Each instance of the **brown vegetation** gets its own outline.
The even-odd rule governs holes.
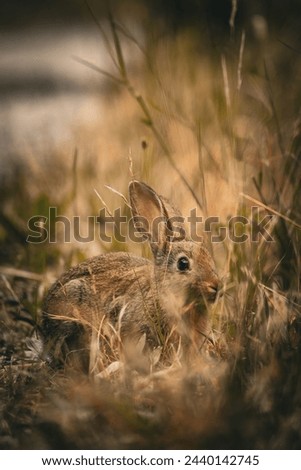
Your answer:
[[[105,95],[94,93],[105,115],[96,120],[74,126],[72,143],[53,144],[50,139],[19,148],[1,185],[0,234],[1,268],[0,309],[1,397],[0,446],[7,449],[66,448],[70,449],[195,448],[262,449],[301,448],[301,405],[300,232],[301,160],[300,89],[301,55],[294,47],[288,48],[282,42],[294,41],[293,35],[280,42],[274,38],[263,18],[252,18],[253,30],[234,31],[220,53],[216,48],[202,50],[200,36],[189,30],[179,32],[172,37],[147,30],[142,41],[111,18],[102,37],[114,59],[113,79],[99,71],[99,81],[106,84]],[[128,209],[118,194],[103,188],[106,183],[124,194],[132,174],[171,198],[186,214],[195,207],[199,215],[220,216],[220,225],[226,225],[229,216],[238,215],[250,217],[252,204],[257,206],[259,221],[267,214],[274,214],[268,230],[274,241],[268,244],[261,236],[256,242],[234,243],[228,238],[211,246],[219,272],[225,280],[226,294],[211,310],[211,341],[205,341],[190,367],[184,364],[176,350],[169,365],[160,364],[153,353],[153,367],[146,373],[120,355],[120,340],[117,330],[101,349],[96,337],[89,345],[90,358],[97,358],[99,367],[88,374],[79,374],[67,365],[57,369],[49,364],[39,338],[41,303],[45,291],[64,269],[96,253],[121,250],[150,256],[141,244],[96,241],[88,244],[69,243],[30,245],[23,243],[27,220],[34,215],[48,216],[49,206],[57,206],[60,214],[82,216],[84,229],[88,226],[86,215],[97,215],[102,203],[94,193],[95,188],[110,209],[121,205],[124,214]],[[127,56],[136,59],[128,66]]]

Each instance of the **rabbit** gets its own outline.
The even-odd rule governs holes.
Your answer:
[[[191,240],[186,231],[183,218],[179,210],[175,209],[167,199],[159,195],[147,184],[134,180],[129,183],[129,195],[132,214],[136,231],[149,242],[153,257],[153,261],[124,252],[113,252],[93,257],[68,270],[52,285],[47,294],[42,307],[43,315],[41,328],[45,341],[47,352],[54,360],[76,351],[81,354],[88,350],[93,325],[99,325],[106,319],[114,326],[119,325],[122,342],[137,341],[145,334],[145,350],[153,351],[156,347],[164,350],[166,339],[175,333],[184,345],[200,345],[206,335],[207,323],[207,306],[215,301],[221,288],[221,282],[217,274],[212,257],[202,243]]]

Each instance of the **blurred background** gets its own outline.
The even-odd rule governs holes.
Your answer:
[[[87,233],[87,215],[96,215],[103,204],[94,192],[96,188],[111,210],[121,204],[120,197],[103,188],[106,184],[125,194],[131,174],[146,181],[171,198],[185,211],[197,205],[201,212],[219,216],[223,220],[236,213],[240,191],[248,191],[258,197],[254,181],[269,168],[275,176],[281,166],[276,157],[287,152],[295,131],[300,105],[300,30],[301,8],[299,1],[237,0],[101,1],[62,0],[43,2],[14,0],[1,5],[0,110],[1,154],[0,169],[0,262],[43,272],[47,266],[72,263],[89,255],[110,249],[120,249],[118,243],[113,246],[96,243],[29,246],[25,243],[28,232],[27,221],[34,215],[48,216],[49,206],[57,206],[59,214],[81,216],[83,234]],[[140,94],[153,118],[151,124],[137,99],[123,83],[108,14],[110,8],[116,22],[129,83],[135,95]],[[265,185],[267,202],[273,189],[270,180]],[[224,248],[217,246],[218,258],[224,253]],[[200,205],[195,201],[192,192],[196,194]]]

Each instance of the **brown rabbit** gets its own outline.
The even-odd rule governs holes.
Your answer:
[[[216,299],[220,284],[211,256],[201,243],[192,241],[185,233],[183,219],[165,198],[158,196],[154,190],[142,182],[132,181],[129,186],[129,196],[136,229],[149,241],[155,262],[123,252],[115,252],[94,257],[70,269],[61,276],[50,289],[44,301],[42,327],[48,352],[55,359],[61,358],[61,354],[89,348],[89,340],[93,325],[100,325],[104,318],[114,326],[119,325],[121,338],[136,341],[145,333],[146,348],[164,347],[166,339],[174,330],[184,345],[198,345],[206,332],[207,318],[207,306]]]

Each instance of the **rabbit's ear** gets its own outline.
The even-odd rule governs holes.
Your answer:
[[[185,219],[182,215],[178,208],[174,207],[167,199],[162,196],[159,196],[162,205],[164,210],[164,212],[167,218],[167,222],[168,234],[169,241],[173,241],[187,239],[187,234],[185,224]]]
[[[154,253],[158,248],[162,248],[165,246],[167,239],[168,222],[166,213],[162,202],[160,198],[152,188],[142,182],[132,181],[129,186],[129,193],[132,212],[134,219],[134,223],[136,230],[143,234],[144,238],[149,240],[151,247]]]
[[[129,186],[129,192],[132,211],[136,230],[143,234],[144,238],[149,240],[154,255],[159,247],[162,251],[166,247],[168,242],[186,239],[186,233],[184,223],[184,219],[179,211],[172,206],[167,199],[160,196],[150,187],[144,183],[136,181],[132,181]]]

